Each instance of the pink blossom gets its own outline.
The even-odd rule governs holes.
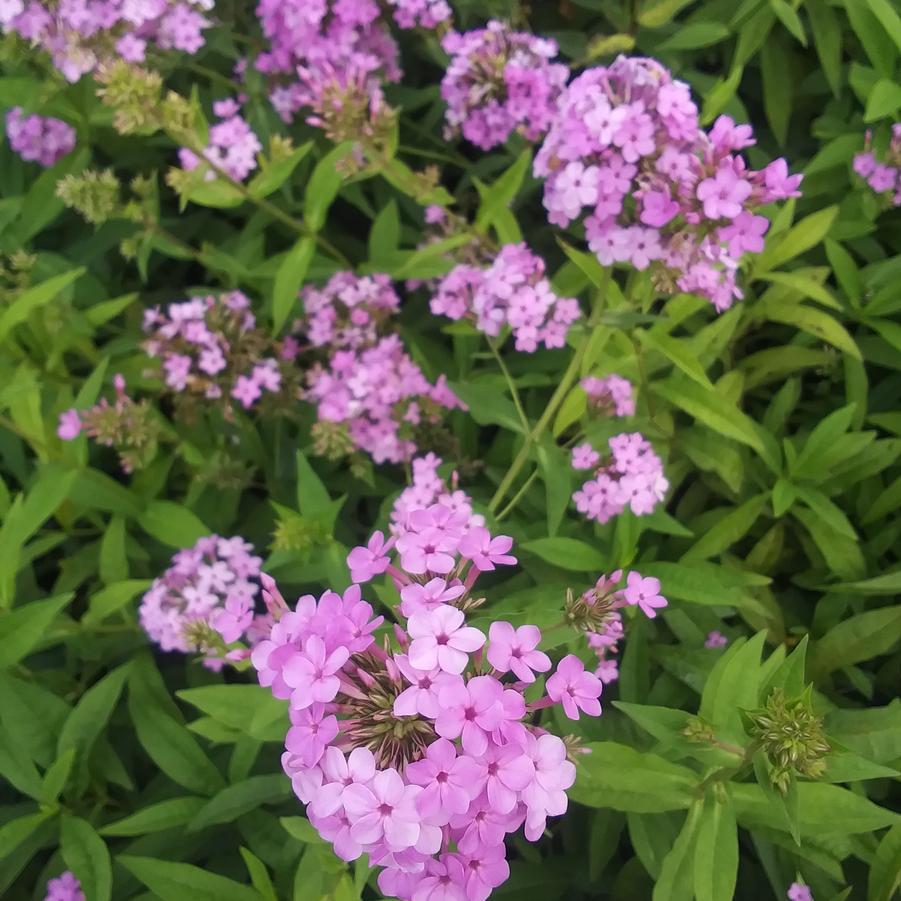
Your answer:
[[[389,769],[377,772],[368,785],[353,784],[344,791],[344,806],[352,823],[351,834],[355,841],[368,844],[383,840],[390,851],[401,851],[416,845],[420,835],[420,819],[415,802],[422,789],[404,783],[397,771]]]
[[[441,826],[446,825],[454,814],[463,814],[468,810],[471,802],[481,791],[485,781],[477,762],[467,755],[457,756],[453,743],[441,737],[428,747],[424,758],[407,766],[405,776],[410,782],[423,788],[416,801],[418,812],[432,824]]]
[[[73,440],[80,435],[83,427],[78,411],[74,409],[69,409],[60,414],[59,423],[57,430],[58,437],[63,440]]]
[[[489,645],[487,656],[489,661],[495,669],[502,673],[512,671],[522,682],[531,683],[535,681],[534,672],[547,672],[551,667],[551,661],[545,653],[536,649],[541,639],[541,634],[537,626],[525,625],[515,628],[509,622],[499,621],[491,624],[489,631]]]
[[[667,606],[667,600],[660,595],[660,582],[656,578],[650,577],[646,578],[634,571],[629,573],[626,587],[623,594],[625,599],[628,604],[640,606],[643,613],[650,618],[655,618],[657,610]]]
[[[428,671],[437,667],[447,673],[456,674],[462,673],[469,660],[469,654],[484,646],[486,638],[478,629],[464,625],[465,617],[463,612],[458,609],[444,605],[433,610],[416,613],[409,618],[408,631],[412,639],[408,654],[410,664],[416,669]]]
[[[603,688],[601,681],[593,674],[585,671],[582,661],[574,655],[566,655],[560,662],[554,674],[547,679],[546,686],[547,695],[554,701],[561,703],[567,716],[574,720],[579,719],[579,709],[592,716],[600,716],[600,704],[598,700]]]
[[[487,529],[479,525],[468,530],[459,541],[459,553],[465,558],[471,561],[476,568],[482,571],[494,570],[496,565],[512,565],[516,563],[516,558],[508,553],[512,546],[512,538],[504,536],[491,537]]]
[[[286,683],[295,690],[291,697],[293,709],[302,709],[314,703],[325,703],[333,700],[337,694],[340,686],[340,680],[336,674],[343,666],[350,655],[346,647],[339,647],[327,655],[325,643],[318,635],[312,635],[306,639],[302,653],[295,654],[283,667],[283,676]]]
[[[435,721],[435,732],[446,739],[462,738],[463,749],[469,754],[476,756],[484,754],[489,744],[489,734],[499,727],[505,718],[503,703],[503,689],[496,679],[486,676],[478,676],[470,679],[468,683],[459,681],[442,689],[439,694],[441,709]]]
[[[315,703],[304,709],[291,711],[292,725],[286,736],[286,747],[289,753],[298,755],[308,767],[315,766],[321,758],[326,748],[338,734],[338,722],[336,716],[327,714],[325,704]]]
[[[386,541],[382,531],[375,531],[365,547],[359,546],[352,549],[347,558],[347,564],[350,569],[352,581],[359,583],[369,581],[377,575],[385,572],[389,564],[388,552],[394,544],[393,538]]]

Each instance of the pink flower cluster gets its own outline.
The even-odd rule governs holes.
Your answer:
[[[529,722],[536,711],[559,703],[570,718],[599,715],[602,683],[572,655],[563,658],[546,681],[544,698],[527,705],[522,690],[554,667],[540,647],[541,633],[536,627],[494,622],[486,633],[467,624],[465,612],[480,603],[471,593],[479,573],[513,563],[511,538],[493,536],[442,505],[411,512],[409,530],[395,541],[375,532],[367,546],[354,549],[347,558],[355,583],[341,595],[329,590],[318,599],[306,595],[276,622],[269,639],[258,643],[251,656],[262,684],[290,702],[291,724],[282,763],[311,823],[345,861],[368,853],[371,864],[383,868],[378,883],[384,894],[407,901],[438,898],[448,901],[483,901],[510,875],[503,838],[524,824],[526,839],[537,840],[545,830],[547,817],[563,814],[575,775],[564,741]],[[386,572],[400,593],[399,622],[380,645],[372,634],[382,621],[362,597],[360,584]]]
[[[54,65],[69,82],[76,82],[83,75],[93,71],[99,64],[120,58],[130,62],[142,62],[151,44],[162,50],[180,50],[194,55],[204,43],[203,31],[211,24],[202,13],[212,9],[214,0],[51,0],[5,0],[0,6],[0,26],[5,34],[12,33],[49,53]]]
[[[451,18],[452,12],[447,0],[388,0],[389,6],[393,8],[395,21],[400,28],[409,29],[417,27],[432,29]]]
[[[208,128],[208,143],[201,158],[188,148],[180,148],[179,157],[182,168],[187,171],[193,171],[202,165],[204,159],[217,168],[222,170],[233,180],[242,182],[258,167],[257,155],[262,149],[260,141],[240,112],[240,106],[234,99],[216,101],[213,106],[214,113],[220,120]],[[204,178],[211,181],[216,178],[216,172],[207,166]]]
[[[744,252],[760,253],[770,221],[756,211],[761,205],[799,195],[800,175],[789,176],[785,159],[777,159],[761,171],[750,170],[738,152],[755,143],[750,126],[736,124],[725,115],[718,118],[709,132],[702,130],[688,84],[675,80],[663,66],[652,59],[619,57],[612,65],[589,69],[577,77],[564,92],[554,122],[535,159],[534,174],[545,179],[544,203],[551,222],[562,227],[582,219],[589,246],[604,266],[625,262],[640,270],[650,269],[657,290],[696,293],[710,300],[720,312],[742,296],[735,273]]]
[[[44,167],[51,166],[74,149],[76,141],[76,130],[60,119],[35,115],[26,115],[21,107],[12,107],[6,115],[6,133],[12,149],[25,161],[35,162]]]
[[[432,313],[456,320],[468,318],[486,335],[496,338],[506,326],[511,329],[517,350],[533,352],[542,344],[549,348],[563,348],[569,328],[581,316],[578,301],[572,298],[560,298],[554,293],[546,276],[545,262],[523,244],[509,244],[504,246],[488,269],[466,264],[458,265],[441,280],[430,303]]]
[[[160,645],[163,651],[205,652],[205,665],[218,670],[225,661],[246,658],[246,651],[239,649],[229,651],[224,648],[244,638],[252,644],[269,629],[272,621],[265,615],[255,616],[255,604],[259,591],[261,558],[252,555],[252,546],[239,537],[227,539],[212,534],[198,540],[192,548],[178,551],[164,574],[155,580],[142,599],[139,611],[140,623],[152,641]]]
[[[304,319],[301,324],[311,344],[316,347],[332,346],[337,348],[352,349],[376,343],[381,328],[386,321],[399,310],[400,302],[389,277],[383,274],[359,277],[350,272],[339,272],[332,277],[323,288],[307,287],[301,293],[304,309]]]
[[[270,96],[275,109],[284,121],[290,122],[301,108],[311,108],[323,115],[328,95],[353,89],[377,103],[381,103],[381,84],[385,81],[397,81],[400,77],[397,46],[381,20],[379,6],[374,0],[260,0],[256,11],[263,33],[270,43],[270,49],[259,55],[255,64],[259,70],[272,78],[275,85]]]
[[[467,528],[485,525],[484,517],[473,512],[471,497],[457,487],[457,475],[453,472],[450,485],[437,473],[443,461],[432,452],[424,456],[412,459],[412,485],[404,489],[394,503],[390,517],[390,529],[393,536],[398,539],[408,530],[411,516],[415,511],[427,508],[437,504],[448,509],[455,515],[465,516]]]
[[[584,377],[580,383],[588,398],[588,404],[591,409],[605,415],[611,414],[622,417],[634,416],[635,412],[635,400],[632,386],[629,381],[615,374],[601,378],[593,376]]]
[[[889,194],[892,206],[901,206],[901,123],[895,123],[892,128],[892,137],[886,153],[881,160],[873,151],[871,133],[867,133],[865,150],[855,156],[853,163],[853,171],[863,178],[874,192],[881,195]]]
[[[164,313],[159,307],[146,310],[144,315],[145,349],[150,356],[161,360],[166,385],[181,398],[208,401],[221,400],[229,416],[232,401],[237,401],[245,410],[252,408],[263,395],[292,394],[286,390],[294,372],[291,364],[299,349],[296,340],[289,338],[277,343],[258,327],[247,297],[242,292],[235,291],[219,296],[196,297],[184,302],[169,304]]]
[[[79,881],[71,871],[65,871],[58,877],[50,879],[47,884],[47,893],[43,901],[87,901]]]
[[[726,646],[728,643],[728,639],[723,634],[716,630],[709,632],[705,640],[704,647],[709,649],[712,648],[720,648]]]
[[[113,381],[116,395],[114,404],[103,398],[91,408],[85,410],[69,409],[60,414],[56,435],[63,441],[73,441],[83,433],[104,446],[116,448],[124,472],[130,473],[148,463],[156,451],[159,426],[154,409],[146,400],[135,402],[126,392],[126,383],[122,374],[116,374]]]
[[[588,442],[572,448],[572,465],[575,470],[594,470],[594,476],[572,495],[578,510],[588,518],[603,524],[629,507],[635,515],[649,514],[664,497],[669,484],[664,475],[662,462],[646,439],[640,433],[623,433],[610,438],[608,442],[611,456],[605,460]]]
[[[626,606],[636,606],[649,618],[655,618],[658,610],[667,606],[668,602],[660,593],[660,582],[654,578],[646,578],[634,571],[628,573],[625,587],[618,587],[622,581],[623,573],[619,569],[608,576],[603,574],[593,587],[582,594],[578,602],[570,608],[576,609],[576,618],[584,624],[588,644],[598,657],[598,664],[594,674],[606,685],[617,680],[619,676],[618,663],[615,657],[619,650],[619,644],[624,636],[623,620],[619,611]]]
[[[389,335],[366,347],[338,350],[331,355],[327,366],[315,365],[308,373],[307,398],[316,404],[319,421],[344,428],[353,447],[371,455],[376,463],[408,461],[416,452],[415,434],[422,427],[440,422],[444,410],[464,407],[445,382],[443,374],[433,386],[405,351],[399,335]]]
[[[568,66],[551,63],[558,51],[556,43],[527,33],[513,31],[504,23],[493,20],[485,28],[464,33],[450,32],[442,39],[442,48],[452,56],[441,85],[441,93],[448,106],[446,115],[448,138],[460,130],[467,140],[485,151],[505,142],[513,131],[518,131],[531,141],[539,141],[551,125],[560,95],[569,76]]]

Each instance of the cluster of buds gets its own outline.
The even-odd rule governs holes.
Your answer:
[[[631,606],[637,607],[649,618],[655,618],[658,610],[667,606],[668,602],[660,593],[661,586],[657,579],[643,576],[634,570],[626,575],[626,584],[622,586],[623,572],[618,570],[608,575],[602,575],[594,586],[577,597],[568,590],[565,608],[565,621],[579,632],[585,634],[588,644],[599,659],[595,674],[605,685],[618,679],[618,664],[615,658],[624,635],[623,617],[619,610]]]
[[[195,297],[185,302],[169,304],[165,311],[155,308],[145,310],[144,331],[148,336],[143,345],[149,355],[160,360],[166,386],[173,392],[177,408],[187,419],[196,416],[197,410],[212,402],[218,404],[226,418],[234,419],[237,403],[245,411],[259,403],[260,407],[295,399],[299,390],[299,377],[293,361],[298,351],[297,341],[289,337],[282,341],[275,340],[258,327],[247,297],[239,291],[218,296]]]
[[[635,399],[632,384],[627,380],[615,374],[611,374],[603,378],[589,376],[582,379],[579,386],[586,392],[588,409],[592,412],[604,416],[628,417],[635,415]]]
[[[291,723],[282,764],[313,825],[343,859],[352,860],[365,853],[381,871],[378,884],[385,894],[402,899],[437,898],[482,901],[509,876],[503,837],[524,825],[526,838],[535,842],[545,831],[547,818],[564,813],[575,773],[566,742],[535,724],[537,713],[558,703],[569,718],[600,715],[601,681],[570,654],[555,664],[539,647],[542,633],[535,626],[493,622],[486,633],[466,623],[466,613],[483,601],[473,593],[480,573],[515,563],[510,537],[492,535],[464,515],[437,504],[410,512],[402,535],[388,539],[376,531],[366,546],[353,549],[347,558],[354,584],[344,592],[300,597],[294,610],[280,615],[268,639],[257,643],[251,658],[262,684],[289,702]],[[400,595],[395,625],[377,640],[374,634],[382,622],[362,596],[361,584],[386,573]],[[547,672],[543,696],[527,704],[523,692]]]
[[[387,277],[379,275],[358,277],[350,273],[337,273],[322,290],[307,289],[304,296],[308,306],[308,317],[299,322],[311,345],[328,353],[326,362],[313,365],[307,374],[307,398],[315,404],[319,421],[313,429],[316,452],[336,460],[356,450],[370,455],[375,462],[401,462],[411,459],[417,450],[417,439],[430,429],[440,426],[446,410],[463,407],[442,376],[433,385],[407,353],[398,334],[385,334],[392,313],[399,308],[399,301]]]
[[[0,254],[0,303],[10,303],[31,285],[33,271],[37,260],[37,256],[20,249],[9,253]]]
[[[111,404],[105,397],[88,410],[68,409],[60,415],[57,434],[62,440],[71,441],[85,434],[102,445],[114,448],[119,455],[122,468],[128,474],[147,465],[156,455],[161,428],[154,409],[146,399],[136,402],[126,393],[125,379],[120,373],[114,376],[115,400]]]
[[[760,745],[769,762],[771,783],[783,794],[787,792],[793,779],[797,777],[816,779],[824,774],[826,767],[825,756],[831,751],[823,730],[823,719],[814,712],[812,701],[812,686],[808,687],[800,697],[788,699],[781,688],[773,688],[762,709],[745,713],[748,732]]]
[[[866,181],[870,188],[878,195],[889,201],[892,206],[901,206],[901,122],[893,124],[890,142],[884,154],[880,156],[874,150],[871,132],[867,131],[864,151],[856,155],[853,162],[854,172]]]
[[[248,658],[249,649],[235,644],[242,641],[252,646],[267,633],[273,622],[271,614],[256,614],[255,607],[260,590],[260,558],[252,554],[252,546],[239,537],[228,539],[213,535],[198,540],[192,548],[179,551],[164,574],[155,580],[141,600],[138,619],[149,637],[165,651],[202,654],[205,666],[218,671],[227,662],[233,662]]]
[[[648,515],[664,497],[669,484],[664,475],[662,462],[649,442],[639,433],[624,433],[611,437],[608,441],[610,456],[605,459],[590,443],[580,444],[572,448],[572,467],[577,470],[592,470],[594,476],[572,495],[578,511],[588,518],[603,524],[629,507],[635,515]]]
[[[504,246],[487,268],[465,264],[458,265],[440,281],[430,303],[431,311],[437,315],[444,315],[454,320],[468,319],[488,337],[497,337],[506,328],[511,329],[517,351],[534,352],[542,345],[548,348],[564,347],[569,328],[581,315],[578,301],[573,298],[561,298],[554,293],[546,276],[545,262],[523,244],[509,244]]]

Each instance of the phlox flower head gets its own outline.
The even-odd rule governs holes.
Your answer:
[[[155,580],[142,599],[139,610],[139,621],[149,637],[165,651],[179,651],[183,653],[204,652],[209,668],[218,669],[228,653],[224,647],[254,634],[254,625],[259,626],[261,617],[255,618],[255,603],[260,591],[260,558],[252,554],[252,547],[240,538],[226,539],[212,534],[198,540],[193,547],[176,553],[168,569]]]
[[[172,2],[108,2],[104,0],[65,0],[58,2],[43,0],[6,0],[0,7],[0,26],[5,34],[13,33],[49,54],[53,64],[68,82],[77,82],[82,75],[92,72],[100,65],[120,58],[130,62],[143,62],[149,45],[165,51],[176,50],[194,54],[204,45],[203,31],[211,24],[205,14],[213,5],[207,0],[176,0]]]
[[[393,13],[395,21],[400,28],[407,29],[418,27],[426,29],[434,29],[451,18],[452,10],[447,0],[388,0],[389,6],[393,8]]]
[[[508,244],[503,247],[491,265],[486,268],[465,264],[458,265],[440,281],[430,303],[431,312],[457,320],[465,318],[491,339],[509,327],[519,351],[534,352],[542,345],[548,348],[564,347],[569,328],[581,315],[578,302],[572,298],[561,298],[554,293],[547,278],[544,261],[529,250],[525,244]]]
[[[582,379],[580,385],[587,395],[589,407],[593,410],[622,417],[634,416],[635,412],[635,399],[632,385],[629,381],[615,374],[601,378],[589,376]]]
[[[872,136],[868,131],[866,136],[865,149],[854,157],[853,166],[854,172],[865,181],[871,190],[878,195],[883,195],[892,206],[901,206],[901,123],[895,123],[892,128],[891,140],[885,154],[878,154],[873,147]]]
[[[532,141],[539,140],[549,127],[556,111],[556,104],[569,75],[566,65],[551,62],[558,55],[556,42],[513,30],[503,23],[492,19],[485,28],[464,33],[450,32],[442,39],[442,47],[452,57],[441,84],[441,94],[447,105],[446,119],[448,138],[458,131],[468,140],[484,151],[501,144],[516,130]]]
[[[74,149],[76,141],[76,130],[60,119],[25,114],[21,107],[12,107],[6,115],[6,133],[12,149],[26,162],[35,162],[44,167],[51,166]]]
[[[205,168],[204,179],[212,181],[216,179],[218,169],[234,181],[242,182],[258,167],[257,156],[263,148],[257,136],[240,113],[240,107],[232,101],[220,101],[213,105],[219,120],[208,128],[208,142],[200,157],[186,147],[179,150],[179,158],[182,168],[187,171]],[[204,162],[211,164],[204,168]]]
[[[289,701],[290,724],[282,764],[314,827],[345,861],[365,854],[380,871],[379,888],[404,901],[423,899],[482,901],[510,875],[503,838],[523,826],[528,840],[538,840],[549,818],[564,813],[575,772],[562,739],[532,725],[533,712],[559,702],[568,714],[599,715],[601,680],[565,657],[548,680],[546,697],[527,705],[522,688],[554,668],[550,657],[540,650],[541,632],[536,626],[491,622],[487,632],[468,622],[466,614],[483,603],[473,587],[483,571],[515,565],[511,538],[492,535],[468,514],[437,503],[405,510],[392,538],[378,533],[348,556],[354,584],[341,595],[329,590],[317,599],[306,595],[278,614],[269,636],[255,645],[251,657],[262,684]],[[362,595],[367,582],[379,576],[391,579],[400,596],[395,625],[378,642],[374,634],[382,622]],[[434,476],[436,461],[424,464]]]
[[[754,143],[750,128],[721,115],[708,132],[700,128],[698,111],[688,87],[654,59],[619,57],[612,65],[587,69],[566,87],[548,133],[533,163],[535,175],[545,180],[544,203],[551,223],[565,227],[577,220],[584,225],[588,245],[603,265],[627,264],[638,271],[649,270],[657,291],[697,293],[722,311],[742,296],[735,275],[743,253],[760,253],[769,222],[757,209],[769,203],[798,195],[801,176],[789,174],[786,162],[778,158],[761,171],[750,170],[739,151]]]
[[[663,473],[662,462],[648,441],[638,433],[625,433],[609,438],[610,457],[603,458],[589,444],[577,445],[572,452],[572,466],[579,470],[594,469],[594,476],[572,495],[579,512],[600,523],[605,523],[628,508],[636,515],[649,515],[664,497],[669,484]]]

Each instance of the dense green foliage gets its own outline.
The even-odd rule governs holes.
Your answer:
[[[384,525],[408,474],[402,466],[334,463],[313,452],[314,408],[298,402],[267,419],[176,418],[141,347],[143,309],[205,291],[240,288],[272,335],[298,313],[297,289],[343,268],[388,274],[399,283],[447,273],[453,246],[422,243],[422,205],[452,202],[478,236],[503,243],[525,237],[547,262],[555,289],[594,310],[561,351],[501,352],[506,373],[476,330],[430,315],[425,291],[408,292],[400,317],[402,337],[431,380],[444,373],[470,411],[455,411],[433,447],[453,467],[491,527],[515,538],[519,567],[485,582],[491,619],[559,624],[566,590],[584,591],[601,573],[628,566],[659,579],[670,604],[662,617],[630,622],[617,683],[605,690],[602,718],[554,725],[587,741],[569,811],[537,845],[511,841],[512,877],[494,896],[527,901],[598,899],[673,901],[780,898],[801,875],[819,901],[843,898],[889,901],[901,880],[901,702],[901,289],[901,213],[884,208],[850,168],[869,127],[881,141],[901,114],[901,14],[894,0],[595,0],[456,0],[458,22],[475,28],[491,13],[556,39],[572,67],[606,62],[621,51],[656,57],[692,86],[707,125],[722,111],[756,128],[755,167],[781,155],[804,177],[803,196],[779,208],[765,248],[741,273],[745,298],[722,315],[694,296],[656,297],[640,274],[604,270],[575,235],[548,225],[527,144],[519,137],[489,154],[441,138],[443,55],[433,37],[401,33],[405,80],[386,92],[401,114],[393,150],[343,179],[334,164],[348,153],[310,126],[281,124],[258,83],[245,113],[267,149],[271,134],[289,134],[299,151],[269,164],[243,194],[219,181],[175,193],[164,180],[179,145],[163,132],[120,134],[90,77],[65,85],[38,54],[9,39],[3,46],[0,105],[64,117],[78,128],[78,149],[45,172],[0,148],[0,717],[0,898],[42,898],[47,879],[69,867],[81,878],[89,901],[129,898],[336,901],[381,897],[365,864],[344,866],[308,824],[281,768],[286,712],[245,668],[213,674],[182,654],[160,654],[137,625],[137,600],[178,549],[211,532],[250,540],[287,597],[347,585],[346,552]],[[586,413],[576,379],[589,373],[620,373],[637,386],[636,427],[656,445],[671,486],[664,509],[598,526],[575,513],[567,441]],[[110,397],[114,372],[153,403],[161,437],[147,465],[125,476],[112,449],[56,437],[59,412]],[[218,25],[196,57],[161,56],[165,84],[209,110],[255,22],[249,5],[220,4]],[[137,217],[115,216],[94,229],[57,197],[57,183],[87,167],[113,169],[124,188],[138,174],[147,177]],[[830,748],[823,767],[793,771],[774,788],[765,719],[791,716],[775,689],[815,713]],[[549,643],[579,652],[580,638],[557,629]],[[703,646],[712,629],[730,639],[724,651]],[[21,250],[35,256],[21,278],[13,256]],[[614,427],[594,422],[592,437],[603,441]],[[436,165],[437,184],[417,176]]]

